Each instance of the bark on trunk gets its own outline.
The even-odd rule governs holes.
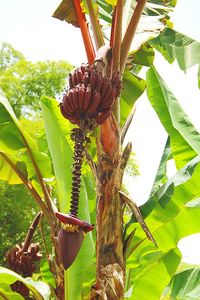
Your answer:
[[[97,144],[98,158],[98,167],[97,169],[99,181],[97,195],[97,244],[97,276],[96,283],[92,290],[91,295],[91,300],[123,299],[124,289],[124,272],[123,251],[122,228],[123,223],[122,206],[119,195],[120,185],[121,187],[120,164],[121,158],[120,139],[118,127],[113,116],[112,116],[102,125],[101,130],[100,137]]]

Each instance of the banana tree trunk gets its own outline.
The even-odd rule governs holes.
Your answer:
[[[100,136],[97,142],[98,161],[97,172],[98,176],[97,199],[97,244],[96,248],[97,254],[97,273],[96,284],[92,287],[91,298],[92,300],[119,299],[123,299],[124,291],[124,270],[123,251],[122,228],[123,221],[122,216],[122,204],[119,197],[119,192],[121,184],[121,174],[120,163],[121,159],[120,138],[118,127],[113,116],[111,116],[101,127]]]

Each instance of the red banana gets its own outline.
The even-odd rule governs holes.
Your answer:
[[[93,114],[97,113],[97,111],[100,101],[100,93],[95,90],[92,95],[89,105],[87,109],[87,114],[90,116],[95,115]]]
[[[103,76],[101,72],[100,72],[97,77],[96,80],[96,87],[97,91],[99,91],[100,93],[101,89],[103,82]]]
[[[90,81],[89,76],[89,75],[86,71],[83,78],[83,82],[86,87],[89,83],[89,79]]]
[[[63,105],[66,112],[67,113],[72,114],[74,111],[73,105],[72,107],[70,100],[69,101],[69,97],[67,93],[65,96],[64,94],[63,101]]]
[[[106,109],[110,108],[112,105],[114,101],[116,95],[116,91],[115,87],[114,89],[112,88],[110,92],[109,90],[109,92],[102,101],[101,104],[101,109],[105,110]]]
[[[110,116],[111,111],[109,109],[108,111],[98,114],[95,118],[97,124],[100,125],[104,123],[106,119]]]
[[[110,83],[110,79],[109,81],[105,76],[103,79],[103,82],[100,93],[101,94],[101,98],[103,99],[105,95],[107,88]]]
[[[90,83],[89,81],[91,89],[93,91],[95,89],[96,83],[96,75],[94,71],[91,71],[90,76]]]
[[[78,88],[78,101],[79,109],[83,110],[82,109],[83,107],[83,101],[85,92],[85,88],[84,84],[80,84],[77,88]]]
[[[84,98],[83,97],[83,102],[82,109],[84,112],[87,111],[88,106],[90,102],[91,96],[91,91],[90,87],[87,87],[85,91]]]

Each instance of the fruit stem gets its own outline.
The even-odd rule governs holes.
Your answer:
[[[74,128],[71,134],[71,138],[74,142],[74,152],[73,161],[74,159],[72,174],[73,174],[72,179],[72,189],[71,193],[70,210],[70,215],[77,217],[78,215],[78,209],[80,192],[81,178],[81,172],[83,156],[83,149],[84,149],[83,145],[85,138],[84,131],[80,128]]]
[[[39,212],[34,219],[32,223],[29,228],[28,232],[24,241],[24,244],[22,250],[23,252],[27,252],[28,248],[30,244],[34,233],[37,227],[40,220],[41,215],[42,217],[42,212]]]

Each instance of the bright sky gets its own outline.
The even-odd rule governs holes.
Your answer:
[[[82,63],[87,61],[79,29],[51,17],[61,0],[36,0],[32,1],[22,0],[0,0],[0,42],[4,41],[9,43],[24,54],[29,59],[33,61],[51,59],[63,59],[75,65]],[[155,173],[159,163],[161,152],[165,142],[166,135],[149,103],[144,96],[138,102],[135,116],[132,128],[129,134],[128,138],[133,141],[133,145],[140,168],[141,176],[130,184],[134,187],[132,191],[132,196],[138,204],[143,202],[147,199],[154,177],[151,173]],[[186,75],[178,69],[176,62],[172,65],[165,63],[159,54],[156,60],[159,72],[185,109],[193,121],[196,127],[200,130],[200,120],[199,116],[200,106],[199,100],[200,96],[197,86],[196,69],[189,70]],[[179,0],[172,19],[175,25],[175,29],[200,41],[199,19],[200,13],[200,0]],[[195,240],[195,245],[192,238],[187,238],[186,242],[181,242],[181,250],[186,261],[200,263],[200,238]]]

